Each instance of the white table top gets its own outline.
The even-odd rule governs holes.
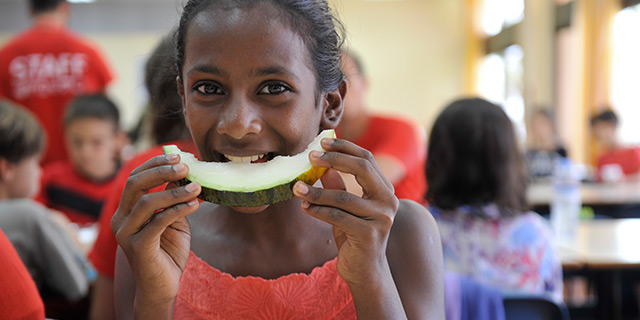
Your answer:
[[[632,182],[606,183],[584,183],[580,184],[580,192],[583,205],[616,205],[636,203],[640,203],[640,182],[636,181]],[[553,186],[551,182],[545,182],[543,183],[535,183],[530,185],[527,191],[527,199],[531,205],[547,205],[551,204],[553,197]]]
[[[591,268],[613,268],[640,267],[640,219],[606,219],[602,220],[593,220],[580,222],[575,239],[557,243],[558,252],[564,267],[576,267],[587,266]]]

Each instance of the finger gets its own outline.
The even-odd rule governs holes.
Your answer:
[[[131,175],[127,180],[124,191],[122,195],[120,205],[122,209],[121,212],[128,213],[139,199],[148,192],[149,189],[159,186],[165,183],[180,180],[186,177],[189,168],[183,163],[178,163],[171,165],[167,164],[163,165],[149,167],[144,165],[148,169],[140,171],[136,169],[137,173]],[[154,160],[153,159],[149,161],[159,161],[158,159]],[[163,158],[161,156],[154,158]]]
[[[153,157],[148,160],[133,170],[130,175],[134,175],[154,167],[165,165],[171,165],[176,164],[180,162],[180,156],[177,154],[169,154],[163,155]]]
[[[333,169],[328,169],[325,173],[320,179],[324,188],[327,189],[343,190],[347,191],[346,185],[342,177],[339,172]]]
[[[380,212],[380,207],[375,201],[369,201],[343,190],[335,190],[316,188],[308,185],[298,180],[294,186],[293,190],[295,195],[308,203],[303,202],[303,207],[307,206],[307,203],[311,205],[332,207],[340,209],[352,215],[365,219],[375,219],[376,213]]]
[[[196,197],[201,192],[201,186],[195,182],[191,182],[185,186],[148,194],[142,196],[132,209],[125,223],[121,228],[125,234],[134,234],[142,230],[145,226],[154,216],[158,211],[173,207],[182,203],[188,203],[193,205],[192,200],[197,201]]]
[[[157,239],[173,224],[179,219],[188,215],[196,211],[199,207],[199,201],[195,198],[190,201],[184,203],[180,203],[170,207],[154,215],[151,219],[138,234],[139,234],[141,238],[152,239]]]
[[[332,151],[344,153],[353,156],[370,160],[372,162],[373,166],[378,174],[384,177],[382,171],[371,152],[359,146],[354,143],[347,140],[339,139],[328,138],[324,138],[321,142],[323,147],[326,151]],[[392,184],[385,178],[384,181],[388,188],[393,188]]]
[[[361,219],[338,208],[316,205],[303,201],[302,210],[309,215],[332,225],[345,231],[345,232],[354,233],[361,228]]]
[[[391,189],[384,177],[376,166],[375,162],[369,152],[362,149],[369,154],[366,158],[358,157],[343,153],[337,152],[326,152],[312,151],[309,156],[311,163],[316,166],[332,168],[342,172],[354,175],[358,184],[362,187],[364,196],[367,197],[379,197],[389,193]]]

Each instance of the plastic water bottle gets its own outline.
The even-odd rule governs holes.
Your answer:
[[[561,242],[570,242],[575,239],[581,207],[581,202],[579,184],[574,166],[569,158],[563,157],[557,160],[554,170],[553,181],[553,193],[550,218],[552,228],[557,239]]]

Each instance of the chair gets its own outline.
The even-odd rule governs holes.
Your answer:
[[[568,320],[570,319],[568,307],[563,303],[559,303],[548,297],[541,295],[511,294],[504,294],[503,301],[505,312],[506,320]]]

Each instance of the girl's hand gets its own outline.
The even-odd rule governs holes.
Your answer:
[[[321,179],[325,189],[312,187],[302,182],[297,182],[294,188],[294,194],[303,200],[302,209],[308,214],[333,225],[334,237],[339,251],[337,266],[339,275],[351,286],[366,286],[370,283],[389,273],[386,251],[389,234],[399,203],[394,194],[394,189],[390,182],[385,178],[370,152],[346,140],[324,138],[321,144],[327,152],[312,152],[309,157],[313,165],[330,168]],[[339,173],[331,169],[354,175],[363,192],[362,197],[347,192]]]
[[[178,291],[180,277],[186,265],[190,247],[190,225],[186,217],[200,206],[196,197],[201,191],[200,185],[194,182],[180,187],[173,183],[169,183],[164,191],[147,193],[149,189],[187,177],[188,167],[184,164],[179,163],[179,155],[171,155],[153,157],[132,172],[124,189],[120,204],[111,222],[111,227],[119,244],[125,253],[136,282],[135,306],[137,310],[143,306],[150,308],[171,308]]]

